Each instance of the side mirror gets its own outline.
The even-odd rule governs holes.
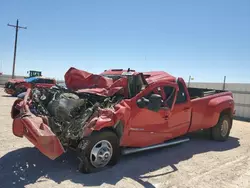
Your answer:
[[[144,97],[142,97],[142,98],[137,100],[137,102],[136,102],[138,107],[140,108],[144,108],[149,104],[149,100]]]
[[[149,99],[149,103],[147,107],[148,107],[148,109],[156,112],[159,111],[162,105],[162,99],[161,95],[157,94],[153,94],[151,95],[150,95]]]
[[[160,95],[156,94],[151,94],[148,99],[144,97],[141,97],[143,98],[137,100],[137,105],[139,108],[143,108],[147,107],[149,110],[154,111],[156,112],[160,110],[162,103],[162,97]]]

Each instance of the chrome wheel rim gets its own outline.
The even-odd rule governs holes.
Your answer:
[[[222,123],[221,128],[221,135],[224,137],[227,135],[229,127],[228,121],[226,120],[225,119]]]
[[[91,151],[90,156],[90,161],[93,166],[97,168],[103,167],[107,165],[109,162],[112,156],[113,150],[112,146],[110,142],[106,140],[102,140],[95,144]]]

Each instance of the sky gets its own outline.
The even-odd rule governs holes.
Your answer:
[[[15,29],[7,26],[8,23],[15,24],[18,18],[20,26],[27,26],[27,30],[19,29],[16,64],[16,75],[27,75],[27,70],[37,70],[42,71],[44,76],[53,77],[57,79],[63,79],[65,73],[69,68],[73,67],[95,73],[99,73],[106,69],[117,68],[129,68],[141,71],[163,70],[177,77],[182,77],[186,80],[191,76],[198,82],[222,82],[224,77],[227,76],[227,82],[250,82],[250,0],[177,0],[173,1],[167,0],[83,0],[68,1],[62,0],[44,1],[16,0],[1,0],[0,7],[0,64],[4,73],[11,74],[12,69]]]

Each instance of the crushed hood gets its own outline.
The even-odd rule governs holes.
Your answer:
[[[77,93],[85,92],[104,96],[111,96],[118,92],[122,92],[126,97],[127,89],[127,79],[125,78],[121,78],[117,80],[113,81],[113,79],[96,74],[89,73],[89,72],[77,69],[73,67],[71,67],[65,74],[65,83],[67,88],[77,91]]]
[[[65,83],[67,87],[68,88],[74,90],[82,89],[87,88],[108,88],[113,84],[113,80],[111,78],[107,78],[100,75],[90,73],[86,71],[81,70],[71,67],[65,74],[64,79],[65,77]]]

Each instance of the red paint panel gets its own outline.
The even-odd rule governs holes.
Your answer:
[[[224,92],[197,99],[195,99],[191,101],[192,107],[192,121],[191,126],[189,132],[190,132],[205,128],[209,128],[215,126],[218,121],[220,113],[225,109],[231,109],[233,115],[234,108],[234,104],[231,92]]]
[[[24,136],[33,144],[45,155],[51,159],[55,159],[56,158],[65,152],[64,149],[59,140],[46,124],[44,124],[42,118],[33,116],[28,116],[26,117],[18,118],[14,119],[13,124],[13,134],[20,137]]]
[[[113,82],[114,81],[110,78],[108,78],[98,75],[94,74],[81,70],[71,67],[65,74],[65,82],[67,87],[71,89],[76,90],[86,88],[107,88],[111,86]]]

